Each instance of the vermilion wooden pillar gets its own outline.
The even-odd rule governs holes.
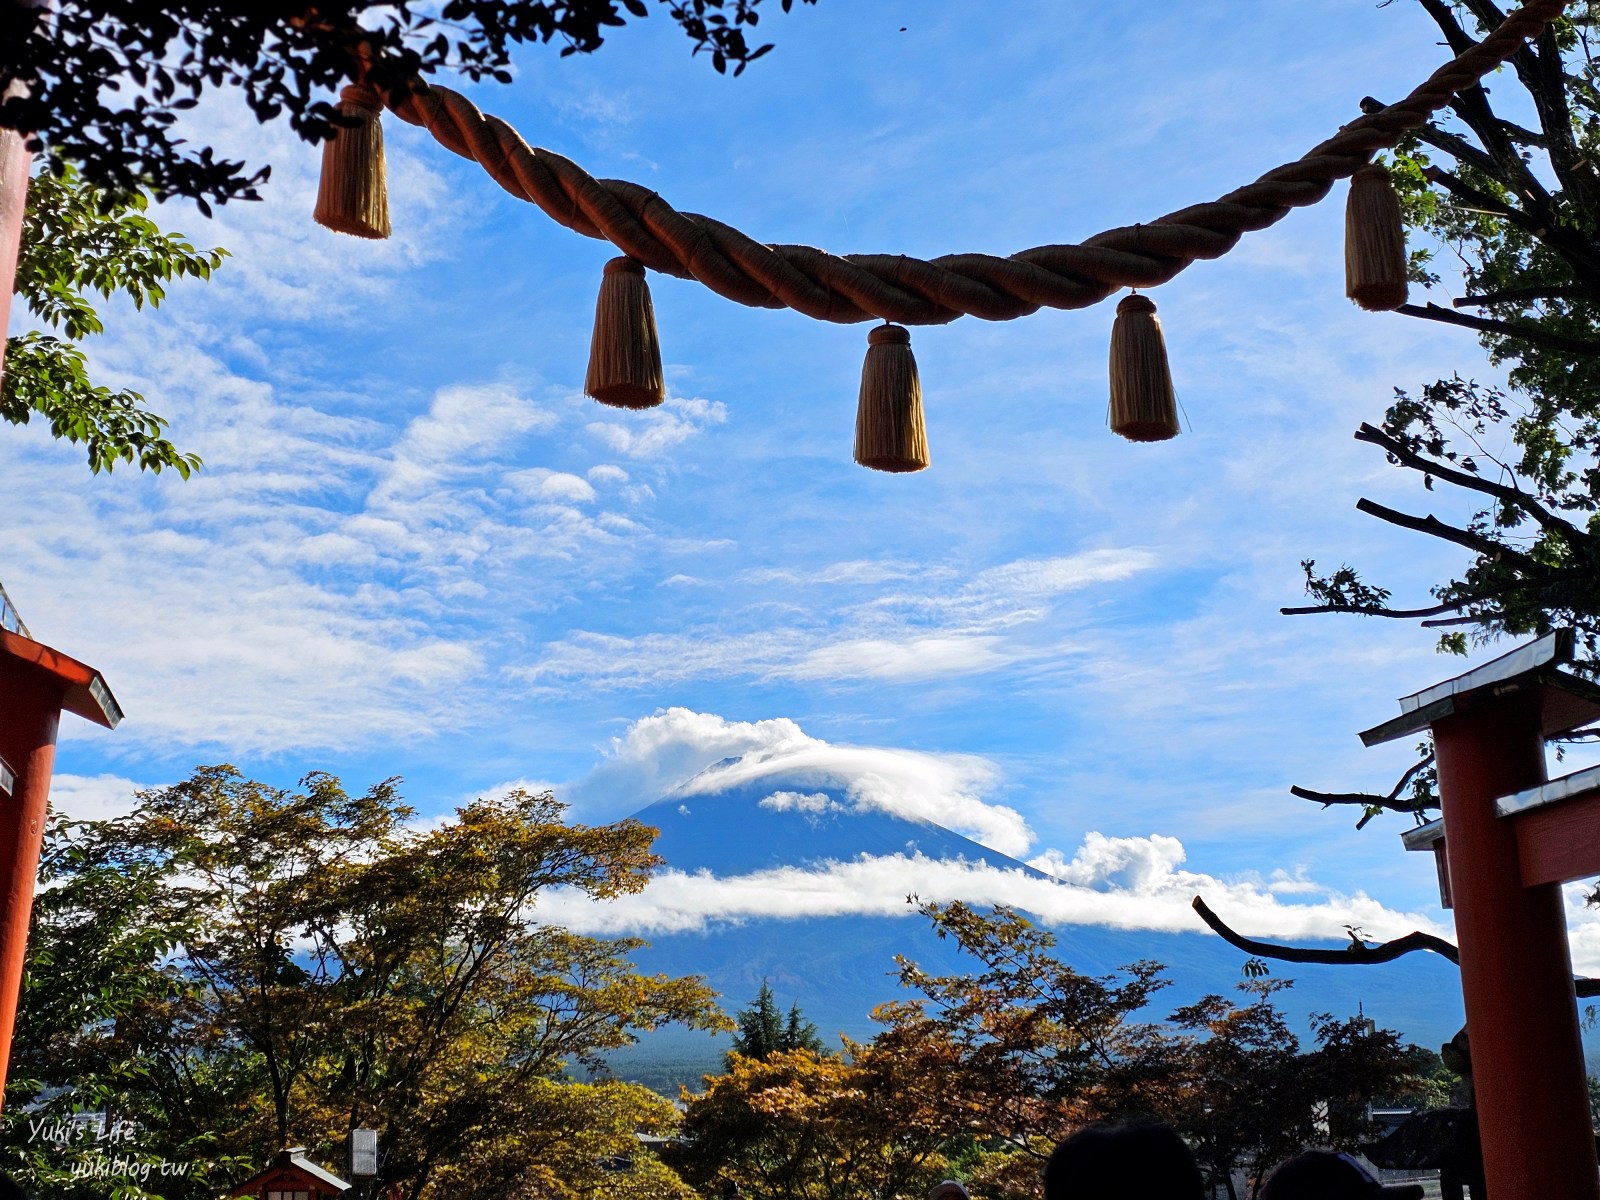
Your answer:
[[[1407,846],[1442,848],[1456,927],[1486,1179],[1492,1200],[1600,1200],[1600,1175],[1590,1123],[1582,1044],[1559,880],[1526,872],[1522,828],[1507,804],[1512,798],[1544,794],[1546,739],[1600,718],[1600,688],[1556,668],[1572,656],[1571,631],[1560,631],[1483,666],[1401,701],[1402,717],[1360,735],[1368,745],[1431,729],[1437,760],[1442,820],[1408,834]],[[1598,802],[1585,820],[1565,824],[1572,859],[1600,871],[1600,807]]]
[[[1494,1200],[1553,1197],[1594,1200],[1600,1193],[1568,939],[1559,884],[1523,887],[1515,828],[1497,816],[1496,799],[1544,783],[1545,759],[1537,687],[1502,696],[1486,696],[1473,706],[1433,724],[1443,818],[1449,833],[1449,868],[1487,1184]]]
[[[59,718],[63,711],[73,712],[107,728],[114,727],[123,715],[97,671],[20,633],[0,627],[0,785],[0,1098],[8,1068],[26,951],[32,900],[38,867]]]

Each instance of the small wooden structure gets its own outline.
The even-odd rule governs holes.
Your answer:
[[[267,1168],[230,1191],[229,1197],[247,1197],[253,1200],[338,1200],[352,1185],[304,1157],[304,1147],[293,1147],[281,1151]]]
[[[32,638],[0,588],[0,1089],[8,1066],[24,965],[33,895],[40,856],[59,719],[64,710],[107,728],[114,728],[124,715],[98,671]]]
[[[1561,629],[1467,673],[1400,700],[1402,715],[1360,735],[1367,746],[1431,730],[1436,754],[1441,819],[1404,835],[1407,848],[1435,852],[1443,902],[1454,910],[1487,1188],[1494,1200],[1600,1200],[1600,1175],[1591,1128],[1580,1030],[1560,883],[1600,873],[1600,769],[1546,782],[1545,741],[1600,719],[1600,687],[1560,668],[1574,657],[1573,632]]]

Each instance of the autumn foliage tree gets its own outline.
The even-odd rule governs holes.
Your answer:
[[[1267,1168],[1313,1141],[1352,1149],[1369,1136],[1362,1105],[1374,1097],[1394,1098],[1420,1086],[1427,1056],[1360,1018],[1318,1017],[1311,1027],[1313,1046],[1305,1050],[1272,999],[1290,982],[1261,976],[1244,981],[1242,1000],[1210,995],[1163,1015],[1155,1003],[1168,982],[1160,965],[1144,961],[1102,978],[1079,973],[1056,957],[1054,937],[1014,911],[951,903],[920,906],[942,936],[953,939],[971,960],[971,971],[935,976],[904,960],[899,975],[909,994],[874,1011],[883,1028],[866,1044],[846,1042],[843,1058],[830,1059],[805,1050],[777,1051],[760,1060],[737,1054],[688,1102],[680,1141],[670,1159],[702,1194],[732,1181],[752,1200],[844,1200],[851,1196],[912,1200],[945,1174],[966,1179],[976,1194],[1000,1200],[1037,1198],[1041,1166],[1058,1140],[1089,1121],[1135,1117],[1165,1119],[1185,1135],[1218,1187],[1232,1195],[1234,1173],[1243,1171],[1254,1189]]]
[[[308,775],[297,792],[265,787],[226,767],[203,769],[182,784],[142,794],[133,814],[112,821],[55,823],[47,847],[3,1136],[18,1174],[60,1195],[109,1195],[109,1182],[73,1178],[83,1155],[43,1153],[27,1122],[82,1107],[112,1110],[141,1124],[140,1152],[194,1164],[180,1185],[162,1184],[168,1200],[212,1195],[287,1143],[334,1149],[357,1126],[379,1130],[382,1188],[403,1200],[488,1197],[675,1194],[676,1178],[639,1147],[637,1132],[664,1131],[677,1120],[671,1104],[642,1088],[607,1080],[579,1085],[568,1074],[644,1031],[675,1022],[708,1029],[728,1026],[700,981],[637,975],[626,960],[638,941],[602,941],[536,922],[539,895],[553,888],[575,889],[599,900],[641,889],[652,867],[652,830],[633,822],[591,827],[566,824],[553,798],[524,792],[473,802],[430,829],[417,826],[392,780],[352,795],[329,775]]]
[[[760,1059],[731,1055],[726,1073],[708,1079],[705,1092],[688,1100],[679,1144],[668,1157],[702,1194],[730,1181],[755,1200],[884,1200],[921,1195],[945,1173],[948,1132],[930,1090],[942,1084],[930,1071],[878,1046],[847,1043],[845,1056],[824,1055],[808,1049],[777,1050]]]

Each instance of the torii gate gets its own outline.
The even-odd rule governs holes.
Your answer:
[[[1402,716],[1360,734],[1368,747],[1429,729],[1434,739],[1442,817],[1403,835],[1408,850],[1435,850],[1443,904],[1454,909],[1487,1186],[1492,1200],[1600,1200],[1600,1174],[1589,1114],[1584,1062],[1560,883],[1600,873],[1600,767],[1547,782],[1544,744],[1552,738],[1600,719],[1600,688],[1559,668],[1573,658],[1574,633],[1563,628],[1473,670],[1400,700]]]
[[[105,728],[114,728],[124,714],[97,670],[32,639],[0,588],[0,1098],[3,1093],[19,1000],[35,882],[38,869],[60,713],[71,712]]]

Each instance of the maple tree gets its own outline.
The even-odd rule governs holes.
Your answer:
[[[464,804],[450,820],[419,828],[392,780],[351,795],[331,775],[311,774],[296,791],[269,788],[224,767],[202,769],[184,783],[142,794],[133,814],[107,821],[55,822],[47,844],[2,1139],[19,1178],[85,1196],[113,1195],[125,1182],[74,1177],[93,1145],[61,1153],[30,1140],[28,1121],[82,1107],[111,1110],[141,1125],[140,1154],[193,1163],[185,1179],[145,1184],[170,1200],[213,1196],[287,1144],[337,1148],[353,1127],[376,1128],[383,1151],[378,1183],[403,1199],[586,1196],[598,1189],[656,1195],[672,1176],[638,1145],[637,1132],[671,1128],[673,1106],[643,1088],[606,1079],[580,1084],[568,1076],[643,1031],[674,1022],[707,1029],[729,1027],[701,981],[635,974],[626,959],[639,941],[590,939],[534,920],[541,892],[573,888],[601,901],[645,886],[654,831],[633,821],[592,827],[567,824],[551,796],[524,792]]]

